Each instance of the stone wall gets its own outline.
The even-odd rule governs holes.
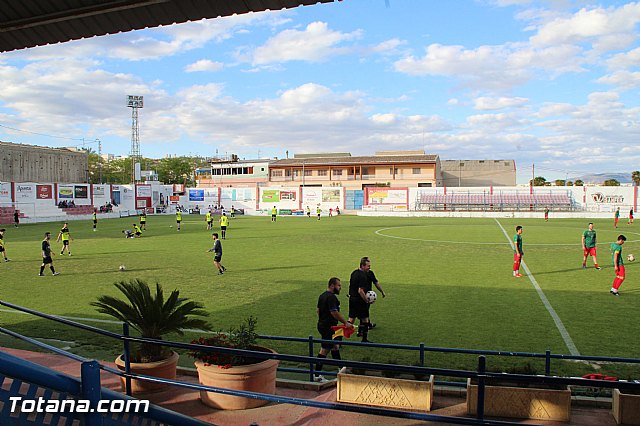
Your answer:
[[[11,182],[44,182],[73,183],[87,182],[88,176],[88,157],[87,153],[64,148],[51,148],[0,142],[0,181]]]

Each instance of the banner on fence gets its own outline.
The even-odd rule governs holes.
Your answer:
[[[58,198],[73,198],[74,191],[72,186],[59,186],[58,191]]]
[[[35,199],[35,185],[31,184],[16,184],[15,189],[16,187],[16,201],[33,200]]]
[[[75,198],[82,199],[87,199],[88,197],[88,187],[83,185],[76,185],[74,188],[74,192]]]
[[[53,197],[52,190],[52,186],[50,185],[36,185],[36,189],[37,199],[50,199]]]
[[[204,190],[200,189],[189,189],[189,201],[204,201]]]

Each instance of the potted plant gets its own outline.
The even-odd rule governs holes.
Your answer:
[[[228,389],[275,394],[277,368],[279,360],[257,358],[211,351],[195,350],[190,352],[198,372],[199,382],[204,385]],[[195,340],[191,343],[208,346],[240,349],[274,353],[276,351],[256,345],[258,335],[255,331],[257,320],[253,317],[248,317],[238,327],[232,328],[227,332],[220,331],[212,335]],[[201,391],[200,396],[203,403],[207,405],[218,409],[235,410],[253,408],[265,405],[269,401],[227,395],[215,392]]]
[[[173,290],[166,300],[161,285],[157,282],[154,293],[147,283],[137,279],[128,282],[124,281],[116,282],[114,286],[124,294],[124,299],[104,295],[99,297],[97,301],[90,304],[99,312],[112,316],[118,320],[129,324],[145,338],[161,340],[164,335],[171,333],[183,334],[183,329],[188,328],[210,329],[209,324],[201,318],[209,315],[203,310],[203,305],[185,298],[179,298],[179,290]],[[130,367],[133,373],[171,379],[175,379],[178,354],[157,344],[141,343],[136,350],[131,352]],[[168,385],[139,380],[132,380],[132,392],[147,392],[161,390]],[[116,359],[116,364],[120,370],[124,371],[125,365],[122,355]],[[125,379],[122,377],[122,385],[124,390]]]

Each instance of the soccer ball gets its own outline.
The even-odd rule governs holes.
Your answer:
[[[631,262],[635,261],[635,256],[633,254],[629,254],[627,257],[627,259],[630,263]]]
[[[124,264],[123,264],[119,266],[119,271],[122,272],[126,271],[126,268]]]
[[[372,291],[368,291],[365,296],[367,300],[370,304],[374,303],[377,299],[377,295],[374,291],[370,290]]]
[[[173,226],[171,225],[168,227],[173,228]]]

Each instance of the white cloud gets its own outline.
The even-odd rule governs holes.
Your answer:
[[[620,53],[614,55],[606,61],[608,67],[613,70],[617,70],[640,66],[640,48],[636,48],[629,51]]]
[[[361,31],[355,31],[347,33],[331,30],[326,22],[312,22],[302,31],[290,29],[281,32],[267,41],[264,45],[257,48],[247,55],[253,65],[260,65],[297,60],[301,61],[318,62],[326,61],[330,57],[350,52],[352,48],[340,46],[345,42],[361,38]]]
[[[185,72],[214,72],[222,70],[224,68],[224,64],[220,62],[203,59],[190,64],[185,67]]]
[[[532,44],[538,46],[559,45],[557,44],[590,42],[597,45],[601,43],[601,48],[625,47],[630,41],[628,35],[634,32],[636,26],[640,20],[640,3],[630,3],[617,8],[611,7],[606,9],[601,7],[590,9],[583,8],[573,15],[565,17],[559,17],[539,28],[537,34],[530,38]],[[619,40],[614,42],[615,37]]]
[[[606,75],[596,80],[598,83],[611,85],[615,87],[620,90],[628,90],[640,87],[640,72],[621,71],[617,71],[611,74]]]
[[[496,98],[490,97],[479,97],[474,100],[474,108],[478,110],[496,110],[514,107],[521,106],[527,103],[528,99],[519,97],[500,97]]]

